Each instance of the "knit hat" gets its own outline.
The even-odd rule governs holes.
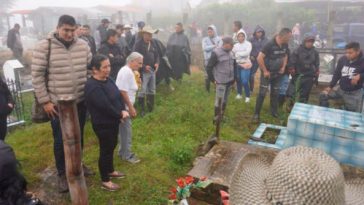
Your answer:
[[[349,181],[345,181],[341,167],[334,159],[321,150],[302,146],[298,146],[282,150],[274,159],[254,154],[249,154],[243,158],[234,174],[232,184],[230,188],[230,202],[234,205],[333,205],[357,205],[364,204],[364,179],[353,179]]]

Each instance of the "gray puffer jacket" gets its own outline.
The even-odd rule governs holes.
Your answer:
[[[64,44],[55,37],[55,32],[51,32],[46,39],[40,41],[35,47],[33,54],[31,70],[32,78],[32,82],[38,102],[42,104],[50,102],[57,104],[57,101],[60,97],[71,96],[75,98],[77,103],[84,100],[84,87],[87,80],[87,66],[90,64],[92,56],[88,44],[83,40],[76,37],[70,47],[66,48]],[[51,43],[50,54],[49,69],[47,69],[47,58],[49,50],[49,39]]]

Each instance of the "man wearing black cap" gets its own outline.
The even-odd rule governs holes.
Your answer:
[[[206,67],[206,70],[210,79],[216,84],[215,112],[214,123],[220,115],[219,99],[222,99],[222,111],[221,115],[222,117],[226,109],[228,98],[230,93],[231,87],[234,83],[236,78],[235,73],[236,75],[235,68],[235,63],[232,52],[231,53],[234,43],[233,38],[229,37],[225,37],[222,39],[223,45],[220,47],[216,47],[213,51]]]
[[[106,41],[107,39],[107,31],[109,26],[111,22],[107,19],[102,19],[101,23],[97,29],[95,33],[96,48],[99,49],[102,43]]]
[[[318,77],[320,63],[319,54],[313,45],[315,41],[315,37],[312,35],[306,35],[302,44],[291,54],[290,59],[290,66],[289,71],[293,77],[290,83],[289,87],[289,91],[288,95],[292,98],[293,102],[297,101],[303,103],[308,103],[310,93],[314,83],[314,79]]]

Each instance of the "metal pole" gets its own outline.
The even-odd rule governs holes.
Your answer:
[[[72,203],[74,205],[88,205],[88,194],[82,167],[81,164],[82,155],[81,144],[81,135],[80,128],[76,103],[75,99],[71,97],[65,97],[58,100],[58,106],[59,116],[62,132],[63,141],[64,147],[65,160],[66,168],[66,173],[70,192]]]

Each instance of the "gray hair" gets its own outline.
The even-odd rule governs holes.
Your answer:
[[[136,52],[132,52],[127,58],[127,60],[126,58],[127,63],[131,63],[130,62],[140,58],[143,58],[143,55],[139,54],[141,53]]]

